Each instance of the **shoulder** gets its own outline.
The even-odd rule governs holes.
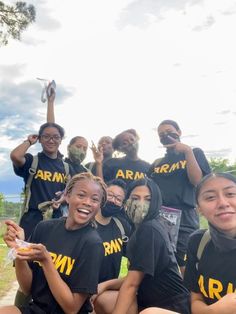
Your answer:
[[[188,245],[189,250],[191,250],[193,252],[197,252],[198,248],[198,247],[203,236],[207,230],[208,229],[201,229],[197,230],[192,233],[189,238]]]

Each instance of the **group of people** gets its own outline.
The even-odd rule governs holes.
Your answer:
[[[19,225],[12,221],[6,221],[7,229],[4,239],[9,248],[14,248],[16,252],[14,265],[20,288],[16,296],[15,305],[0,308],[0,314],[17,313],[49,313],[144,314],[178,313],[183,314],[236,314],[236,283],[234,267],[234,256],[236,252],[236,178],[228,173],[213,174],[203,152],[200,148],[193,148],[181,142],[181,130],[174,120],[165,120],[160,123],[157,130],[161,142],[166,148],[166,156],[156,159],[151,165],[138,157],[138,133],[133,129],[125,130],[113,139],[108,136],[102,137],[97,146],[92,146],[94,161],[84,166],[83,162],[88,148],[88,141],[82,136],[73,137],[68,146],[68,157],[64,159],[58,150],[64,135],[64,129],[55,122],[53,104],[56,95],[53,90],[48,97],[47,122],[41,126],[37,135],[31,135],[10,153],[15,173],[23,178],[30,192],[28,205],[24,209]],[[177,245],[173,246],[173,240],[168,232],[166,221],[161,214],[163,206],[180,211],[181,215],[177,241]],[[26,151],[38,141],[42,144],[42,151],[38,155],[36,171],[32,166],[34,156]],[[46,219],[40,205],[49,201],[53,209],[51,219]],[[123,256],[128,259],[128,271],[126,276],[121,278],[119,274]],[[209,230],[199,230],[199,212],[209,221]],[[23,250],[17,243],[16,239],[27,240],[30,244],[29,248]],[[124,157],[113,157],[114,150],[122,153]],[[69,164],[69,175],[66,169],[65,163]],[[60,210],[63,205],[67,207],[66,211]],[[60,191],[59,200],[54,197]]]

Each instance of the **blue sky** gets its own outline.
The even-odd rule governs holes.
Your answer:
[[[236,48],[234,44],[236,25],[236,3],[232,0],[138,0],[134,1],[120,0],[112,1],[106,0],[70,1],[28,1],[35,5],[37,13],[36,22],[23,33],[21,42],[11,41],[8,46],[0,48],[0,126],[0,192],[11,194],[20,192],[23,185],[22,180],[14,175],[9,157],[9,152],[30,134],[36,132],[45,120],[46,106],[40,100],[41,86],[36,77],[55,79],[57,84],[56,113],[56,121],[66,129],[66,137],[60,149],[66,156],[66,147],[71,137],[81,135],[95,142],[103,135],[114,135],[127,128],[135,128],[140,136],[140,157],[150,162],[164,153],[158,140],[155,129],[160,121],[167,118],[176,120],[180,124],[183,135],[182,141],[189,145],[201,147],[208,157],[224,157],[234,161],[236,149],[233,137],[236,131],[236,84]],[[32,154],[40,149],[40,145],[30,148]],[[89,151],[86,162],[93,158]]]

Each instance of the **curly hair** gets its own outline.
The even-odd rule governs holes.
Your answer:
[[[93,175],[92,173],[88,172],[82,172],[84,173],[80,173],[73,176],[67,184],[65,191],[65,195],[70,195],[75,184],[79,181],[84,180],[88,180],[96,183],[101,187],[103,195],[102,194],[101,208],[106,203],[107,199],[107,187],[103,180],[99,177]]]

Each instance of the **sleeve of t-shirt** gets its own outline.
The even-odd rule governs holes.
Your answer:
[[[25,160],[26,160],[24,165],[21,167],[16,167],[13,163],[13,168],[16,175],[24,178],[24,179],[26,182],[29,175],[29,168],[30,168],[32,163],[33,157],[31,154],[27,153],[26,155],[25,153]]]
[[[75,269],[71,275],[70,282],[70,288],[73,293],[78,293],[97,294],[97,287],[99,279],[99,275],[102,259],[104,255],[104,249],[101,241],[92,241],[90,244],[87,240],[87,243],[78,259],[78,262]]]
[[[165,254],[165,250],[162,250],[163,246],[163,239],[161,235],[156,233],[157,231],[152,228],[151,224],[142,224],[139,228],[134,236],[136,237],[135,244],[133,251],[129,257],[130,261],[130,265],[129,270],[134,270],[143,272],[144,274],[148,274],[154,277],[155,269],[156,271],[156,266],[160,268],[159,270],[161,271],[161,266],[158,262],[161,254]]]
[[[187,251],[187,258],[185,271],[184,276],[184,285],[191,291],[198,293],[200,292],[198,284],[198,274],[197,265],[198,261],[197,254],[198,246],[202,235],[199,234],[199,230],[198,230],[191,235],[189,239]]]
[[[211,169],[206,157],[203,151],[199,148],[194,148],[193,151],[196,159],[203,173],[203,175],[209,174],[211,171]]]

